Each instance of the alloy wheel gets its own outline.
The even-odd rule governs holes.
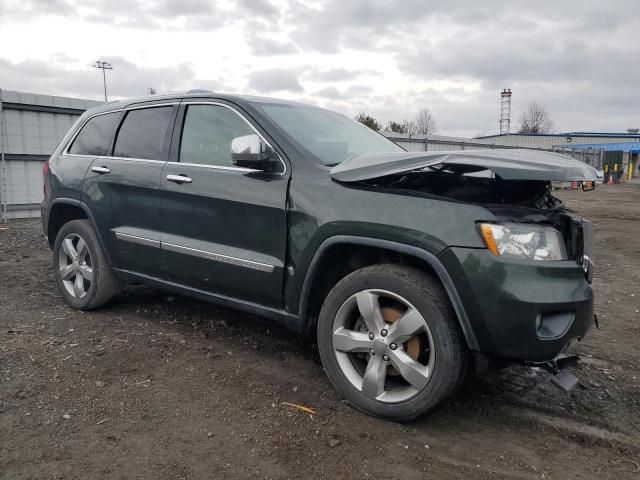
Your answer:
[[[93,264],[89,250],[85,241],[81,236],[76,233],[68,233],[61,242],[58,258],[58,266],[61,280],[67,292],[74,298],[82,298],[86,296],[94,280]]]
[[[366,289],[358,292],[349,297],[340,307],[334,320],[332,332],[332,342],[335,356],[343,373],[352,385],[370,399],[386,403],[396,403],[409,400],[425,388],[431,378],[436,359],[433,339],[427,323],[421,313],[405,298],[389,291],[374,289]]]

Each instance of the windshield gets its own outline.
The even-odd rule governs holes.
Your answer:
[[[325,165],[331,165],[338,164],[348,159],[364,153],[378,153],[399,152],[404,150],[383,136],[363,125],[345,116],[319,108],[301,105],[273,104],[259,103],[254,106],[260,110],[281,128],[298,143],[309,151]]]

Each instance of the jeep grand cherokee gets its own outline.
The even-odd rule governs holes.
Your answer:
[[[552,194],[551,181],[595,181],[595,169],[556,153],[517,149],[410,153],[375,132],[346,117],[317,107],[273,99],[208,93],[191,93],[109,103],[86,112],[73,126],[44,167],[43,227],[52,249],[56,282],[65,301],[75,309],[96,309],[113,298],[127,282],[140,282],[269,317],[300,333],[315,332],[323,365],[337,390],[357,408],[369,414],[399,421],[411,420],[436,406],[459,387],[467,374],[486,356],[533,362],[552,361],[571,340],[583,337],[594,321],[592,278],[592,224],[568,211]]]

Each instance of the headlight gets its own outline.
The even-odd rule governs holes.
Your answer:
[[[513,258],[535,260],[566,260],[567,256],[563,239],[561,233],[554,228],[529,224],[506,223],[498,224],[481,223],[479,227],[483,238],[490,251],[498,256]]]

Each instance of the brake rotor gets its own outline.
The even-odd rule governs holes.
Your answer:
[[[404,343],[404,350],[412,359],[417,361],[421,351],[421,340],[419,336],[414,336]],[[381,313],[385,323],[390,325],[394,323],[403,316],[404,312],[394,307],[381,307]],[[390,366],[387,375],[400,375],[395,368]]]

